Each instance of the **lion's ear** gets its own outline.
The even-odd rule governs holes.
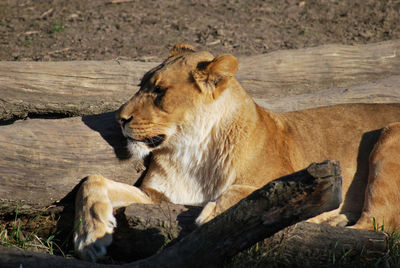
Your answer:
[[[186,43],[178,43],[172,48],[168,55],[168,58],[183,54],[188,53],[195,52],[195,48],[191,45]]]
[[[202,63],[206,67],[196,74],[195,78],[201,90],[211,92],[215,100],[228,85],[229,80],[233,77],[236,72],[238,68],[238,60],[233,55],[229,54],[221,54],[216,57],[210,62],[206,64]]]
[[[214,58],[212,62],[208,64],[205,70],[208,74],[210,78],[217,79],[217,80],[227,78],[233,77],[236,72],[238,68],[238,60],[233,55],[229,54],[221,54]]]

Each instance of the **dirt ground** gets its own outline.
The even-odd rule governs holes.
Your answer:
[[[228,52],[237,55],[247,55],[265,53],[280,49],[290,49],[308,47],[329,43],[349,44],[375,42],[400,38],[400,0],[269,0],[265,1],[243,0],[173,0],[169,1],[153,0],[93,0],[89,1],[73,0],[0,0],[0,60],[24,61],[99,60],[110,60],[118,58],[151,61],[160,60],[175,43],[184,41],[192,43],[200,49],[207,49],[216,53]]]

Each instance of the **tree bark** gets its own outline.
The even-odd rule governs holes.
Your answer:
[[[288,266],[295,264],[299,267],[312,267],[333,264],[337,265],[354,263],[354,266],[371,266],[375,264],[377,259],[382,258],[387,254],[388,249],[386,235],[381,232],[366,230],[360,230],[343,227],[335,227],[327,225],[302,222],[284,229],[276,233],[272,236],[264,240],[258,247],[260,254],[255,258],[248,258],[243,261],[252,268],[252,263],[257,263],[259,267],[263,267],[273,263]]]
[[[371,102],[371,95],[375,97],[374,101],[388,102],[387,98],[392,98],[392,102],[400,99],[400,94],[397,89],[399,78],[392,82],[383,78],[400,75],[400,56],[397,52],[400,48],[400,39],[373,44],[351,46],[339,45],[327,45],[313,48],[279,51],[261,55],[239,58],[240,65],[237,77],[258,103],[263,104],[265,100],[314,93],[331,88],[345,87],[340,92],[346,93],[344,98],[353,102]],[[159,63],[145,62],[111,61],[74,61],[72,62],[0,62],[0,121],[12,120],[29,117],[63,117],[95,114],[113,111],[132,96],[138,89],[137,85],[143,74]],[[325,92],[319,97],[331,100],[324,104],[343,103],[343,96],[335,92]],[[365,85],[369,91],[363,92],[364,88],[345,91],[349,87],[372,82],[382,78],[387,86]],[[280,107],[288,111],[303,108],[302,106],[289,106],[281,101]],[[306,105],[316,106],[310,97]],[[266,108],[276,109],[276,104]]]
[[[341,201],[341,180],[339,163],[331,161],[327,161],[322,163],[310,165],[307,169],[285,176],[266,185],[249,196],[211,221],[198,228],[170,247],[151,257],[125,265],[129,267],[220,267],[227,260],[242,250],[288,226],[326,211],[337,208]],[[49,256],[49,263],[41,257],[29,256],[18,254],[13,251],[3,250],[0,253],[0,264],[4,267],[14,267],[19,264],[28,267],[36,267],[57,262],[57,267],[65,266],[70,267],[72,261]],[[76,261],[75,267],[82,267],[88,263]]]

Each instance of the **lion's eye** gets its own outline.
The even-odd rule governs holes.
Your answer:
[[[154,86],[153,92],[154,92],[156,96],[154,100],[154,104],[159,107],[161,107],[161,101],[165,94],[166,93],[166,89],[162,88],[158,86],[156,86],[155,88]]]
[[[164,90],[159,86],[155,86],[157,87],[154,87],[153,91],[155,94],[159,94],[163,93]]]

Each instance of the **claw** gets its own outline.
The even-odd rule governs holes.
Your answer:
[[[216,202],[208,202],[200,214],[197,218],[195,222],[197,223],[195,224],[199,226],[207,222],[213,218],[216,206]]]
[[[117,223],[115,218],[112,214],[112,209],[105,209],[108,207],[104,204],[98,202],[93,205],[90,213],[83,213],[82,217],[82,222],[79,226],[74,235],[75,253],[81,258],[93,262],[99,259],[105,255],[107,251],[106,248],[112,243],[112,235],[114,227],[116,227]]]
[[[108,233],[107,233],[101,238],[99,238],[95,240],[96,241],[89,243],[90,239],[94,239],[93,237],[88,239],[83,240],[78,238],[75,242],[75,250],[78,256],[83,259],[86,260],[94,262],[99,259],[106,255],[107,251],[106,248],[111,244],[112,240],[112,235]]]
[[[114,229],[117,225],[116,219],[113,217],[110,219],[108,219],[108,224],[107,224],[109,228],[110,228]]]

